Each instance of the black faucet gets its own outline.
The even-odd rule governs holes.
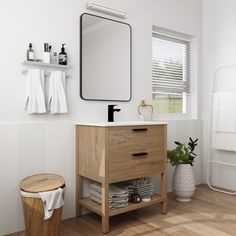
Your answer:
[[[118,112],[122,109],[114,109],[115,106],[118,106],[116,105],[108,105],[108,122],[114,122],[114,112]]]

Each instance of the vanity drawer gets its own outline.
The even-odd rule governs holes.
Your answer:
[[[111,154],[118,153],[123,152],[121,153],[127,152],[138,151],[146,149],[151,150],[160,150],[164,149],[164,133],[165,133],[163,124],[159,126],[139,126],[119,127],[109,128],[109,133],[108,131],[109,137],[108,136],[109,144],[109,155]]]
[[[119,127],[109,128],[108,134],[109,136],[108,138],[109,142],[108,149],[109,157],[108,161],[109,165],[109,183],[130,179],[137,178],[142,176],[146,176],[154,174],[158,172],[163,172],[166,160],[165,145],[165,127],[161,125],[159,126],[139,126]]]
[[[166,156],[164,150],[146,150],[141,151],[125,152],[116,153],[116,154],[109,155],[109,182],[111,183],[140,177],[154,174],[158,172],[163,172],[164,170],[166,160],[163,158]]]

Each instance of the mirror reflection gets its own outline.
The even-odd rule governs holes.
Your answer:
[[[131,100],[131,28],[128,24],[93,15],[85,13],[81,17],[81,36],[80,61],[81,65],[80,70],[80,93],[82,98],[88,100],[126,101]]]

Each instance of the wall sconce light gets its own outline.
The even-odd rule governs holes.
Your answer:
[[[128,17],[129,15],[128,13],[121,11],[110,8],[97,4],[92,3],[88,3],[86,8],[90,10],[97,11],[103,13],[108,14],[112,16],[118,17],[124,19]]]

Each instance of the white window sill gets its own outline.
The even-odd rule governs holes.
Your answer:
[[[189,116],[191,115],[185,114],[173,113],[169,114],[165,113],[156,113],[154,114],[153,115],[153,120],[156,121],[166,121],[171,120],[169,121],[188,120],[201,120],[198,118],[193,118]]]

